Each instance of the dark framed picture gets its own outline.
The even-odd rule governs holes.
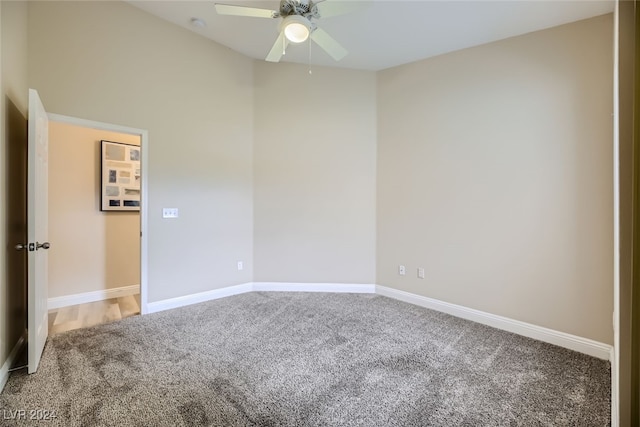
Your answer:
[[[101,140],[101,211],[140,211],[141,191],[141,157],[140,146],[104,140]]]

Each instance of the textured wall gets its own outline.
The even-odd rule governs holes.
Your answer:
[[[612,15],[607,15],[436,57],[378,73],[378,205],[377,283],[395,288],[612,344],[613,234],[612,83]],[[398,264],[407,265],[407,276],[397,275]],[[416,268],[425,267],[426,279],[417,279]]]
[[[255,281],[300,282],[375,283],[375,212],[376,98],[375,73],[314,67],[310,76],[307,66],[288,64],[271,64],[260,61],[255,63],[254,215]]]

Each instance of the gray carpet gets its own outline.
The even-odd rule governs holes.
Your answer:
[[[375,295],[308,293],[250,293],[52,336],[47,345],[37,374],[14,373],[0,397],[0,412],[41,409],[55,411],[57,418],[37,425],[86,426],[511,426],[607,426],[610,418],[610,367],[608,362],[447,315]],[[29,421],[0,420],[1,425],[29,425]]]

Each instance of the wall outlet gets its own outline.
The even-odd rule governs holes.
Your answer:
[[[406,269],[404,265],[399,265],[398,270],[398,274],[401,275],[405,275],[406,273]]]
[[[243,270],[243,263],[242,261],[238,261],[237,264],[237,268],[239,271]]]
[[[418,268],[417,272],[418,278],[423,279],[425,278],[425,269],[423,268]]]
[[[178,212],[178,208],[163,208],[162,213],[162,217],[165,218],[178,218],[179,214]]]

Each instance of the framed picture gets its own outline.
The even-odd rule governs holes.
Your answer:
[[[141,155],[140,146],[116,142],[101,140],[101,211],[139,211],[141,198],[141,175],[140,171],[141,165]]]

